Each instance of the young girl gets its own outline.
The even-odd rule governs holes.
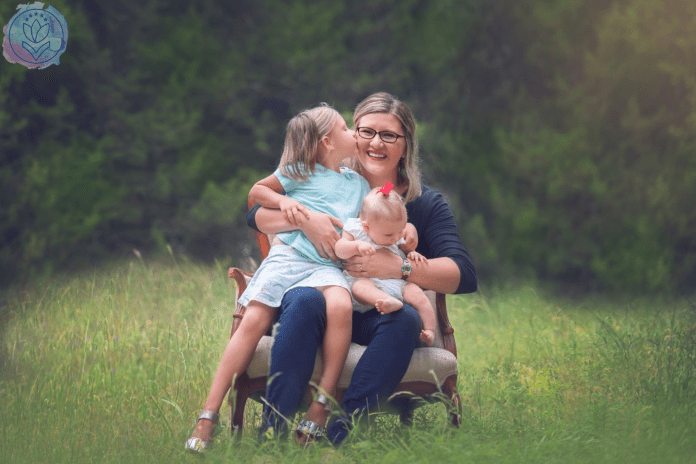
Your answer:
[[[299,442],[323,435],[329,404],[328,395],[333,395],[348,352],[351,338],[352,303],[348,285],[339,263],[321,257],[302,232],[297,230],[277,234],[270,252],[239,299],[239,303],[247,308],[240,325],[228,342],[213,382],[210,393],[193,434],[186,443],[186,450],[201,452],[209,445],[210,437],[221,404],[235,377],[245,372],[254,354],[257,344],[270,327],[285,293],[296,287],[316,287],[325,296],[327,324],[323,345],[323,374],[316,397],[296,433]],[[318,107],[304,111],[289,122],[282,156],[279,167],[272,175],[256,183],[250,192],[251,197],[262,206],[281,210],[292,224],[300,224],[309,218],[308,204],[312,210],[332,215],[344,222],[349,218],[357,216],[363,198],[369,191],[369,186],[364,178],[348,168],[339,168],[339,161],[357,154],[357,145],[353,131],[348,128],[343,118],[330,106],[323,104]],[[286,195],[275,193],[284,190]]]
[[[402,239],[407,225],[407,211],[399,195],[388,187],[373,189],[363,200],[359,218],[351,218],[345,222],[342,237],[335,245],[335,253],[342,259],[347,259],[356,255],[369,256],[375,254],[375,249],[383,247],[400,256],[420,263],[428,261],[415,250],[416,241],[412,247],[407,247]],[[436,322],[433,307],[422,289],[417,285],[401,279],[357,279],[345,273],[351,288],[352,295],[358,304],[354,305],[354,309],[361,312],[367,311],[374,307],[383,315],[401,309],[404,301],[414,307],[420,315],[423,326],[419,339],[430,347],[434,341]],[[405,256],[402,248],[409,252]]]

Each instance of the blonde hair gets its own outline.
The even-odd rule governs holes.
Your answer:
[[[359,104],[354,111],[353,120],[355,128],[359,120],[365,115],[375,113],[382,113],[393,114],[401,123],[406,143],[406,149],[405,158],[401,159],[397,168],[397,180],[396,187],[401,188],[406,187],[403,196],[405,204],[411,202],[422,194],[421,179],[421,174],[419,166],[419,151],[416,133],[416,122],[409,107],[404,103],[388,93],[381,92],[370,95]],[[355,160],[351,167],[359,172],[363,172]]]
[[[331,131],[339,114],[336,110],[326,103],[322,103],[318,106],[303,111],[291,119],[287,127],[284,148],[279,165],[279,169],[283,175],[301,181],[307,181],[309,176],[313,174],[318,157],[319,148],[322,138]]]
[[[374,218],[378,218],[382,220],[397,221],[407,222],[407,212],[403,201],[400,195],[392,189],[388,195],[380,192],[381,188],[373,188],[363,200],[359,218],[366,221]]]

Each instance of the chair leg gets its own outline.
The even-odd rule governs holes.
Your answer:
[[[451,404],[447,405],[452,425],[456,427],[460,427],[462,423],[462,408],[459,394],[456,388],[456,376],[449,376],[446,380],[442,388],[443,393],[451,400]]]
[[[405,401],[401,408],[400,407],[399,413],[400,423],[404,426],[412,426],[413,422],[414,410],[413,403],[409,401]]]
[[[235,389],[230,391],[229,401],[231,408],[230,414],[231,424],[231,434],[234,435],[236,434],[237,438],[241,438],[244,422],[244,417],[246,402],[249,396],[249,379],[246,372],[236,381]]]

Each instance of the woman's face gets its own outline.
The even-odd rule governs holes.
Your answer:
[[[372,139],[367,139],[357,136],[358,160],[365,171],[373,176],[384,177],[393,176],[397,171],[400,159],[406,156],[406,140],[400,136],[394,143],[386,143],[381,140],[380,136],[376,134]],[[404,132],[399,120],[395,115],[388,113],[373,113],[362,116],[357,122],[356,131],[360,127],[370,128],[377,132],[388,131],[403,136]]]

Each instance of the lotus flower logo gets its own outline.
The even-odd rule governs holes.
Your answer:
[[[30,5],[20,5],[16,8],[20,10],[3,29],[5,36],[3,43],[3,54],[10,63],[18,63],[31,68],[44,68],[54,64],[58,65],[60,56],[65,50],[67,44],[68,34],[67,24],[64,17],[54,8],[50,6],[43,10],[43,3],[36,2]]]
[[[31,40],[29,43],[24,41],[22,43],[22,47],[30,53],[35,60],[45,51],[50,50],[50,42],[47,41],[40,45],[48,35],[49,31],[49,26],[47,23],[41,24],[38,19],[34,19],[33,23],[30,25],[26,23],[23,24],[24,33],[27,38]],[[41,13],[42,20],[44,15]]]

